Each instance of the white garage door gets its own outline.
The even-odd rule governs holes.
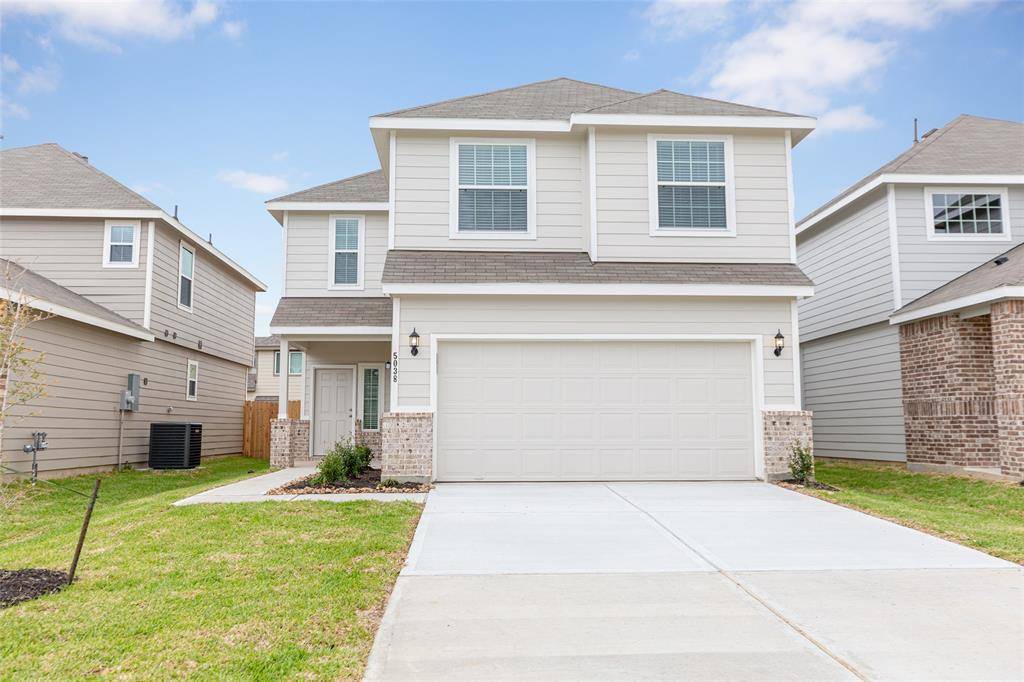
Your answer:
[[[443,481],[478,480],[676,480],[749,479],[754,477],[753,399],[750,343],[734,342],[543,341],[443,341],[438,351],[437,478]]]

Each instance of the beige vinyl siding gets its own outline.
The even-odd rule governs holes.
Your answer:
[[[279,396],[280,377],[274,374],[274,355],[276,351],[270,350],[257,350],[256,355],[256,390],[252,396]],[[289,400],[300,400],[302,396],[302,375],[289,375]]]
[[[821,227],[798,243],[798,264],[815,284],[815,296],[799,301],[801,339],[806,341],[885,320],[894,308],[891,249],[886,191],[883,187],[830,219],[827,227]]]
[[[382,296],[381,278],[387,250],[388,230],[388,217],[386,212],[349,213],[305,212],[289,211],[287,215],[286,278],[284,295],[296,297],[329,296]],[[364,215],[364,255],[363,290],[328,290],[333,275],[330,271],[332,259],[332,233],[330,215],[350,216]]]
[[[919,185],[896,186],[896,213],[899,239],[902,297],[903,305],[912,301],[1024,241],[1024,186],[1009,187],[1009,217],[1011,228],[1012,241],[969,241],[963,240],[927,241],[925,186]],[[935,187],[944,185],[936,182]]]
[[[449,186],[450,134],[409,134],[401,132],[396,136],[395,200],[395,247],[401,249],[522,250],[577,251],[584,249],[584,178],[587,167],[579,137],[567,135],[538,135],[532,138],[536,140],[536,176],[535,180],[537,239],[450,239]],[[458,137],[500,137],[492,134],[465,134]]]
[[[360,363],[377,363],[382,364],[389,361],[391,348],[390,342],[358,341],[360,342],[305,342],[306,352],[305,377],[290,377],[290,381],[304,382],[302,412],[303,418],[309,419],[312,414],[314,383],[314,372],[317,367],[345,365],[356,365]],[[382,376],[381,397],[382,413],[387,411],[389,396],[387,383]]]
[[[788,349],[779,359],[773,355],[773,337],[779,328],[788,338],[792,338],[790,299],[774,299],[643,297],[529,297],[401,296],[400,317],[399,408],[427,407],[430,403],[430,359],[433,349],[432,334],[738,334],[763,336],[765,404],[793,406],[794,401],[794,381],[792,355]],[[415,357],[410,356],[406,335],[415,327],[420,335],[420,354]]]
[[[597,178],[598,258],[602,260],[629,261],[645,260],[713,262],[790,262],[790,235],[785,136],[782,131],[751,132],[733,131],[736,215],[736,237],[670,236],[651,236],[648,185],[648,130],[597,129]],[[660,132],[675,135],[684,134],[721,135],[724,131],[675,129]]]
[[[816,455],[894,461],[905,461],[906,456],[903,420],[898,329],[884,321],[870,326],[802,344],[803,399],[805,409],[813,411],[813,432]]]
[[[40,454],[40,471],[52,473],[72,473],[77,469],[114,466],[117,457],[119,396],[130,372],[139,372],[147,383],[141,388],[140,411],[124,415],[123,461],[132,464],[145,464],[148,456],[149,423],[155,421],[191,421],[203,423],[203,456],[238,453],[242,445],[242,415],[247,367],[161,341],[145,342],[62,318],[51,318],[30,327],[24,336],[31,349],[45,354],[41,367],[48,387],[46,397],[17,409],[3,435],[4,457],[8,466],[27,473],[31,459],[20,451],[35,430],[46,431],[49,449]],[[187,360],[198,361],[198,400],[185,400]]]
[[[201,249],[195,248],[192,313],[178,307],[179,244],[182,240],[178,233],[158,223],[155,240],[155,253],[152,292],[152,311],[151,328],[158,337],[187,348],[196,349],[199,339],[203,342],[202,352],[224,358],[248,366],[252,361],[255,308],[255,293],[249,284]]]
[[[141,221],[139,265],[135,267],[103,268],[105,225],[104,219],[74,218],[2,217],[0,221],[0,257],[9,259],[139,324],[144,321],[144,297],[147,254],[147,234],[150,221]]]

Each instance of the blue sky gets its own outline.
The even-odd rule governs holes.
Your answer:
[[[257,333],[263,333],[280,292],[280,229],[261,203],[276,195],[379,167],[366,124],[371,114],[563,75],[638,91],[665,88],[818,116],[821,128],[798,146],[793,157],[797,214],[802,215],[908,147],[915,115],[924,131],[963,113],[1024,120],[1024,4],[913,0],[886,3],[744,2],[717,0],[641,3],[226,3],[135,0],[114,4],[9,1],[3,7],[0,101],[5,148],[52,141],[89,156],[95,165],[169,210],[178,203],[181,219],[271,286],[257,301]]]

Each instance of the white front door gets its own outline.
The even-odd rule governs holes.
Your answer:
[[[350,368],[340,369],[315,369],[314,456],[321,456],[332,449],[335,443],[353,435],[354,431],[355,383],[354,369]]]

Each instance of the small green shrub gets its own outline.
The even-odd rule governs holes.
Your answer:
[[[805,484],[810,483],[814,481],[814,460],[812,450],[809,444],[807,444],[795,441],[792,448],[792,452],[789,458],[788,465],[793,478],[798,481]]]
[[[316,484],[327,484],[338,483],[355,478],[364,472],[369,466],[372,456],[371,450],[366,446],[353,444],[350,437],[336,443],[330,452],[326,453],[318,466],[318,473],[316,477]]]
[[[401,486],[401,485],[396,479],[392,478],[384,479],[380,484],[380,488],[397,488]]]

